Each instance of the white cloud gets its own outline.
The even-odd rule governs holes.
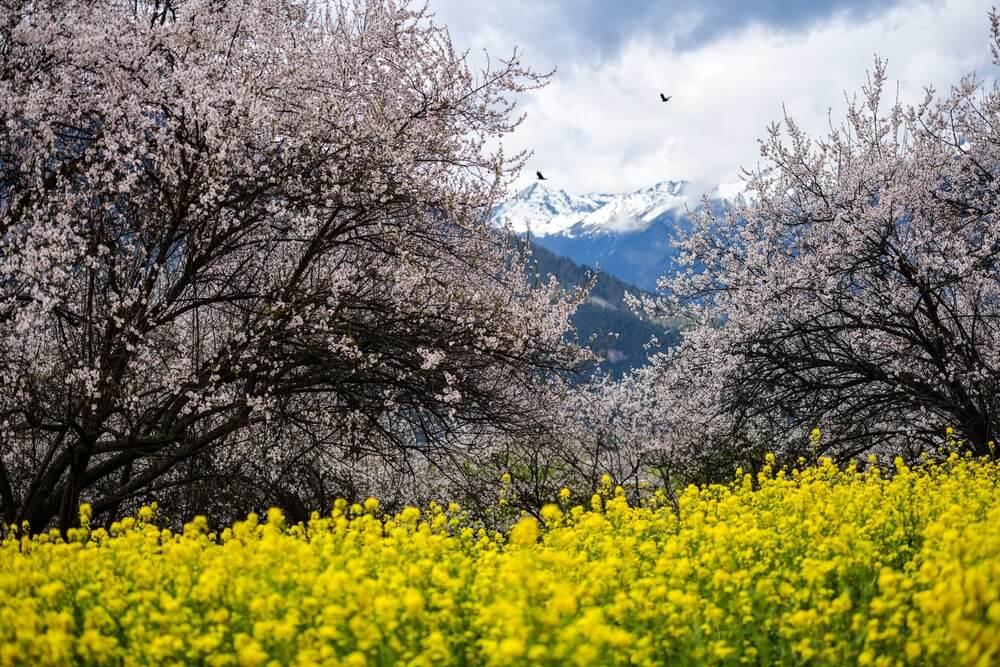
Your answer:
[[[782,118],[782,104],[805,129],[818,134],[828,126],[828,109],[838,125],[845,109],[844,91],[854,94],[864,81],[875,52],[889,61],[889,81],[899,81],[901,100],[912,103],[922,97],[924,84],[932,84],[943,93],[968,70],[993,77],[988,41],[989,29],[985,6],[972,0],[952,0],[898,7],[861,24],[839,15],[795,33],[754,24],[689,50],[675,50],[673,34],[667,29],[655,42],[645,36],[632,39],[612,56],[601,59],[575,53],[571,62],[562,62],[550,86],[526,96],[521,104],[529,117],[506,145],[535,150],[523,181],[540,168],[555,186],[573,192],[634,190],[665,179],[693,181],[699,191],[738,180],[741,167],[753,167],[759,159],[758,141],[769,122]],[[495,48],[502,40],[503,30],[488,22],[474,35],[455,34],[457,43]],[[669,103],[659,102],[659,91],[674,95]],[[529,63],[533,45],[523,44]]]

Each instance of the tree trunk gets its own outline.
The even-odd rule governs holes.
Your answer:
[[[81,441],[74,449],[68,477],[63,491],[59,516],[59,529],[65,537],[68,530],[79,525],[79,515],[78,511],[83,481],[93,448],[93,442]]]

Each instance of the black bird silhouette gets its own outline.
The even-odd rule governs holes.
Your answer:
[[[536,171],[537,179],[540,180],[548,180],[540,171]]]
[[[662,93],[660,93],[660,98],[662,102],[666,102],[670,100],[672,98],[672,94],[671,96],[667,96]]]

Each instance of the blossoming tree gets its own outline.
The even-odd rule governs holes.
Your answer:
[[[885,96],[886,66],[878,61],[861,96],[851,102],[845,123],[822,138],[811,138],[790,118],[771,127],[762,147],[764,167],[748,175],[748,196],[722,214],[705,206],[690,232],[679,239],[685,269],[660,281],[665,297],[644,303],[647,310],[680,309],[698,319],[676,351],[656,357],[648,380],[659,389],[661,419],[673,432],[664,444],[683,457],[709,465],[761,462],[764,452],[775,448],[791,457],[829,454],[844,460],[867,450],[913,455],[940,447],[947,427],[955,429],[952,443],[978,455],[994,454],[1000,424],[1000,89],[967,76],[942,100],[929,88],[922,103],[909,109]],[[1000,42],[997,14],[992,14],[994,61]]]
[[[0,0],[0,504],[4,523],[29,521],[33,529],[72,522],[82,497],[108,517],[139,496],[202,485],[198,503],[234,497],[249,489],[278,504],[316,486],[336,494],[337,477],[320,466],[368,457],[382,460],[470,440],[480,430],[530,434],[540,427],[535,402],[546,381],[576,367],[583,353],[563,340],[578,298],[530,281],[520,258],[483,218],[525,156],[505,156],[497,141],[517,126],[512,95],[545,82],[512,57],[474,74],[432,18],[398,0],[135,0]]]

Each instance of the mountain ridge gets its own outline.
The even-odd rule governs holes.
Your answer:
[[[513,198],[494,207],[491,212],[491,219],[495,225],[508,228],[523,237],[529,237],[534,244],[585,266],[597,269],[646,291],[656,292],[658,278],[674,269],[677,252],[671,242],[676,233],[690,228],[688,205],[695,202],[686,192],[686,181],[663,181],[646,188],[618,194],[596,193],[577,195],[537,182],[519,190]]]
[[[592,193],[577,195],[536,182],[518,191],[513,198],[494,207],[491,217],[496,224],[509,224],[517,234],[529,233],[538,238],[559,234],[574,236],[593,234],[639,231],[665,212],[683,210],[688,201],[684,194],[684,181],[664,181],[647,188],[619,194],[603,193]]]

